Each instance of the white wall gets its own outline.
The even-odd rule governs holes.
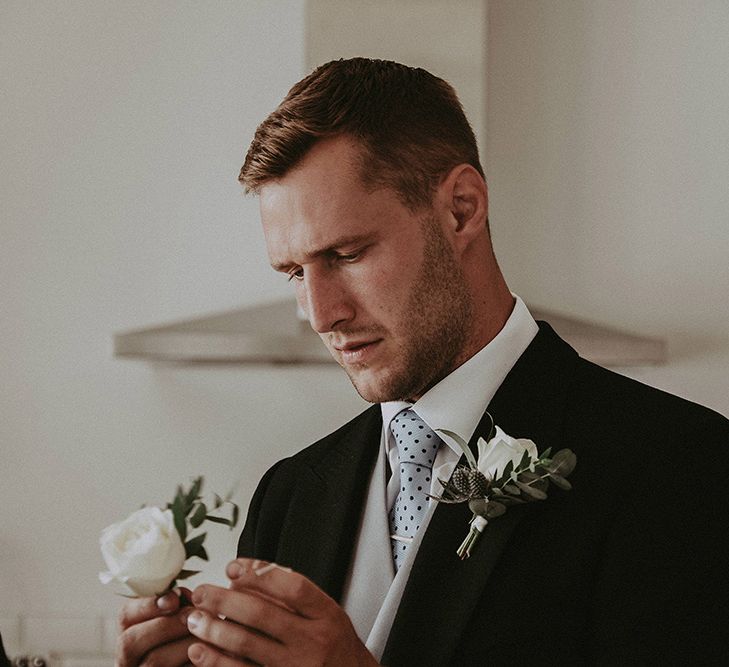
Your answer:
[[[95,579],[102,566],[97,544],[100,529],[146,502],[163,502],[170,498],[176,483],[204,473],[212,489],[223,491],[240,481],[236,498],[245,509],[259,475],[276,459],[306,444],[359,411],[362,403],[336,368],[167,367],[113,359],[111,349],[112,332],[221,310],[288,294],[287,286],[267,266],[255,199],[244,199],[236,178],[255,127],[303,74],[304,5],[300,0],[228,2],[27,2],[20,0],[0,4],[0,443],[0,630],[14,649],[18,647],[17,632],[2,623],[16,615],[113,615],[120,601]],[[205,578],[222,581],[222,566],[234,553],[235,535],[222,531],[211,544],[216,557]],[[27,650],[39,645],[26,636]]]
[[[663,336],[669,340],[670,363],[662,368],[631,370],[629,374],[729,413],[729,186],[729,78],[725,72],[729,61],[729,4],[718,0],[702,2],[627,0],[604,2],[493,0],[489,2],[488,65],[487,169],[491,193],[491,218],[497,253],[512,287],[534,304],[648,335]]]

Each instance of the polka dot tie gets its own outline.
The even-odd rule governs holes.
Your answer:
[[[442,441],[428,425],[409,407],[397,414],[390,422],[390,429],[395,439],[399,455],[400,489],[389,515],[394,563],[396,571],[404,559],[411,541],[421,524],[431,501],[427,495],[430,491],[432,469],[437,450]]]

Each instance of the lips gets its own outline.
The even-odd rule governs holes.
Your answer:
[[[371,358],[382,339],[350,341],[345,343],[333,344],[333,348],[338,351],[343,363],[351,364],[354,363],[362,363],[367,361]]]
[[[347,352],[362,348],[366,346],[375,342],[375,341],[364,340],[360,341],[350,341],[346,343],[337,344],[333,344],[334,348],[341,352]]]

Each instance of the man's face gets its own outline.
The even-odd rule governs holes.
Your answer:
[[[366,190],[361,181],[356,166],[360,151],[351,140],[336,137],[316,144],[298,166],[281,178],[263,185],[260,195],[261,216],[271,265],[288,274],[294,285],[299,304],[337,362],[344,368],[360,396],[371,402],[404,399],[415,400],[461,362],[471,313],[471,301],[460,267],[434,213],[414,213],[404,206],[391,189]]]

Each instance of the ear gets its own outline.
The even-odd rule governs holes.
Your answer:
[[[466,164],[455,166],[441,183],[439,190],[440,200],[447,213],[450,225],[449,234],[456,247],[463,251],[475,239],[488,234],[487,220],[488,212],[488,195],[485,180],[473,166]]]

